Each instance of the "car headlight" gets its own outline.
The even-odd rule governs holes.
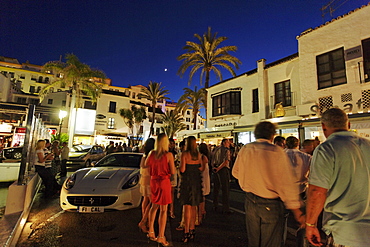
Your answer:
[[[73,187],[75,184],[76,179],[76,175],[75,173],[73,174],[69,177],[66,180],[64,184],[65,189],[69,190],[69,189],[73,188]]]
[[[136,175],[132,177],[122,186],[122,189],[126,189],[131,188],[135,186],[139,183],[139,175]]]

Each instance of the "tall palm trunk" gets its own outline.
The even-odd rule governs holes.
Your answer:
[[[197,117],[198,111],[193,109],[193,115],[194,123],[193,130],[196,130],[197,128],[196,129],[197,125]]]
[[[71,148],[73,147],[73,143],[75,128],[76,122],[77,108],[75,111],[76,101],[76,90],[74,89],[72,89],[72,96],[70,106],[69,120],[68,131],[69,134],[68,147]]]
[[[152,109],[153,107],[152,112],[152,117],[153,117],[150,129],[149,137],[153,134],[154,136],[154,126],[155,116],[155,112],[156,102],[152,102]]]

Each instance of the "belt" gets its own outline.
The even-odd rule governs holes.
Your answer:
[[[151,179],[156,180],[161,180],[168,179],[172,176],[170,175],[164,175],[160,176],[151,176]]]

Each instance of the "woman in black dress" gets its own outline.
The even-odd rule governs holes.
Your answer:
[[[195,235],[196,207],[203,201],[201,172],[204,170],[204,165],[202,161],[201,155],[198,150],[196,140],[194,136],[190,136],[187,140],[187,144],[186,149],[181,155],[180,171],[182,175],[181,174],[180,197],[180,202],[184,207],[184,218],[185,222],[184,231],[185,232],[184,237],[182,241],[187,243],[190,239],[194,239]]]

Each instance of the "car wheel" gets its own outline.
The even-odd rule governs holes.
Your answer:
[[[13,158],[16,159],[21,159],[22,157],[22,153],[21,152],[17,152],[13,154]]]
[[[91,161],[89,160],[88,159],[85,163],[85,167],[90,167],[91,165]]]

